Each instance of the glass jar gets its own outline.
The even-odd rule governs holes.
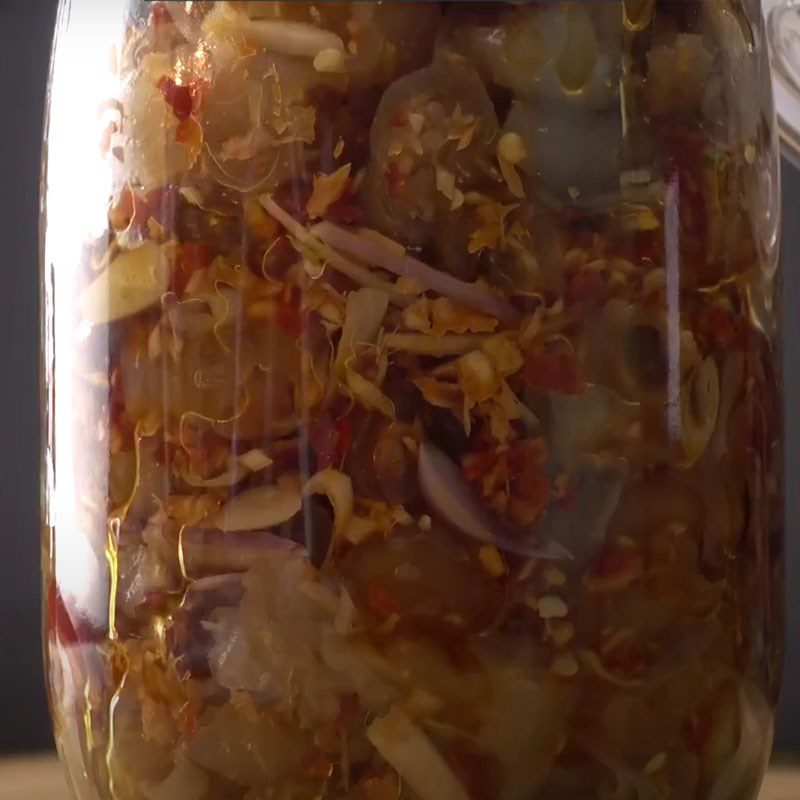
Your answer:
[[[43,503],[47,662],[56,739],[79,800],[754,800],[770,751],[782,645],[782,478],[777,261],[779,181],[774,117],[763,26],[756,0],[553,2],[171,2],[63,0],[57,26],[46,137],[42,237],[44,426]]]

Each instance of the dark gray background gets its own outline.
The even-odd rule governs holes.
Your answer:
[[[54,0],[0,0],[0,255],[0,753],[47,748],[52,744],[43,690],[39,625],[38,414],[37,230],[40,141],[50,40],[55,12]],[[787,474],[788,620],[788,650],[777,747],[800,755],[800,585],[795,577],[800,569],[800,552],[795,523],[800,512],[800,415],[797,410],[800,393],[800,327],[796,311],[800,306],[800,225],[800,173],[784,161],[784,225],[785,341]]]

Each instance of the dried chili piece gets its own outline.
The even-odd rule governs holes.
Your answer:
[[[544,391],[568,394],[578,394],[582,388],[576,359],[572,352],[557,345],[552,346],[542,345],[535,346],[527,353],[524,374],[526,382],[531,386]]]
[[[197,90],[193,84],[179,84],[172,78],[168,76],[164,76],[158,81],[157,86],[163,96],[165,101],[172,109],[174,114],[179,120],[183,120],[187,118],[192,114],[195,107]]]
[[[566,294],[567,301],[573,304],[578,303],[601,303],[605,297],[607,288],[606,283],[602,276],[598,273],[594,272],[581,272],[574,275],[570,278]]]
[[[643,576],[645,564],[642,549],[635,544],[623,543],[613,543],[602,550],[584,577],[584,584],[591,593],[611,593],[623,591]]]
[[[162,25],[171,24],[173,20],[165,2],[153,2],[150,12],[150,23],[155,27]]]
[[[381,584],[377,580],[372,583],[368,592],[366,601],[369,609],[380,618],[386,618],[398,612],[399,607],[397,598],[393,595]]]

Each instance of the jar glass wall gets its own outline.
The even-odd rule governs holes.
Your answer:
[[[782,645],[782,474],[777,252],[780,182],[769,69],[759,4],[745,0],[553,2],[172,2],[63,0],[56,33],[45,147],[42,231],[44,437],[43,534],[49,687],[57,742],[79,800],[552,800],[754,800],[770,751]]]

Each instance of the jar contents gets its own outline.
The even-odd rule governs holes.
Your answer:
[[[155,2],[129,21],[115,64],[121,93],[104,110],[111,120],[100,148],[115,177],[105,235],[87,242],[75,298],[76,443],[84,441],[74,482],[81,527],[105,586],[97,609],[79,610],[54,580],[49,585],[49,634],[56,696],[67,674],[80,683],[80,715],[85,769],[112,800],[754,800],[769,753],[777,675],[775,549],[781,533],[779,377],[770,307],[776,280],[762,234],[762,177],[774,158],[773,132],[742,79],[752,50],[732,2],[453,3],[269,2]]]

